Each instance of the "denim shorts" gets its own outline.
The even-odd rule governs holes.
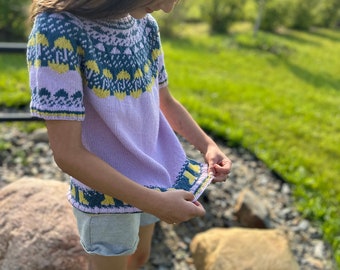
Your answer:
[[[80,239],[81,244],[86,252],[90,254],[95,254],[103,256],[113,256],[132,255],[136,250],[139,239],[138,235],[140,226],[144,226],[156,223],[160,219],[150,214],[144,213],[110,214],[93,214],[85,213],[73,208],[74,214],[76,218],[77,222]]]

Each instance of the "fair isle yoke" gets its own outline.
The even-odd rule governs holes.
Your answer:
[[[32,113],[37,116],[50,117],[69,117],[82,120],[84,116],[83,95],[82,88],[84,83],[100,98],[105,98],[112,95],[121,100],[128,96],[138,98],[143,92],[150,91],[157,77],[160,85],[166,84],[167,78],[164,66],[159,67],[158,59],[162,54],[158,33],[158,25],[152,20],[135,20],[131,17],[126,17],[120,20],[91,22],[77,18],[68,13],[52,14],[44,13],[37,17],[35,25],[40,27],[33,30],[29,38],[27,59],[29,67],[34,67],[36,72],[39,68],[48,68],[60,75],[59,78],[69,82],[73,79],[72,88],[64,89],[68,86],[53,89],[44,85],[34,84],[38,81],[31,81],[33,106],[31,106]],[[71,106],[74,111],[68,111]],[[114,22],[115,28],[111,30]],[[145,24],[136,26],[132,24]],[[39,76],[39,73],[33,75]]]

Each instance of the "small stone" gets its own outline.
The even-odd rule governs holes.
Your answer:
[[[291,192],[290,188],[288,184],[284,183],[282,186],[281,191],[283,194],[290,194]]]
[[[309,222],[307,220],[303,220],[299,223],[298,228],[298,230],[305,231],[309,228]]]
[[[314,256],[317,258],[322,259],[324,256],[324,243],[320,241],[317,241],[316,245],[314,247]]]
[[[324,264],[318,259],[316,259],[312,257],[308,257],[306,258],[306,262],[310,267],[310,269],[320,270],[324,269]]]

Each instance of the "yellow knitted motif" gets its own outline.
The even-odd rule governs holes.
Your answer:
[[[57,117],[71,117],[76,118],[82,116],[74,113],[69,114],[71,113],[57,112],[42,112],[32,108],[31,111],[33,113],[39,114],[44,117],[52,117],[50,116]]]
[[[131,76],[130,75],[127,71],[123,70],[119,72],[117,76],[117,79],[120,80],[125,80],[123,79],[127,80],[130,80]]]
[[[191,185],[195,182],[196,178],[196,176],[192,175],[189,171],[185,171],[183,175],[187,178],[188,178],[189,182]]]
[[[31,47],[35,45],[35,41],[36,41],[34,37],[33,37],[29,39],[27,45],[29,47]]]
[[[190,163],[189,166],[189,168],[196,172],[197,173],[199,173],[201,169],[202,168],[198,165],[197,165]]]
[[[132,97],[137,98],[139,98],[140,97],[142,93],[142,89],[138,89],[138,90],[133,91],[130,93]]]
[[[85,64],[87,68],[99,74],[100,72],[99,68],[97,64],[94,60],[90,60],[85,63],[87,64]]]
[[[54,46],[57,48],[64,49],[66,50],[73,51],[73,48],[70,41],[64,37],[60,37],[54,41]]]
[[[155,78],[153,76],[152,79],[150,83],[146,86],[146,91],[151,92],[152,90],[152,86],[153,86],[155,82]]]
[[[54,63],[50,61],[48,61],[48,66],[53,70],[59,73],[60,74],[68,72],[70,69],[68,64],[62,64]]]
[[[134,75],[134,79],[138,79],[143,77],[143,74],[141,69],[139,69],[141,68],[137,69]]]
[[[102,89],[97,87],[93,87],[93,90],[96,96],[98,96],[100,98],[106,98],[110,96],[110,91],[108,90]]]
[[[114,95],[117,99],[122,100],[126,97],[126,93],[124,92],[115,92]]]
[[[115,203],[113,197],[109,196],[104,194],[104,200],[101,201],[101,205],[106,206],[111,206],[115,205]]]
[[[144,72],[147,73],[149,72],[150,68],[148,64],[145,64],[144,67]]]
[[[108,78],[111,79],[113,79],[113,76],[111,72],[109,72],[111,71],[107,69],[103,69],[103,75]]]
[[[81,55],[79,56],[84,56],[85,54],[85,53],[82,47],[78,46],[77,49],[77,54]]]
[[[79,202],[82,204],[89,205],[89,202],[85,199],[83,191],[79,190],[78,192],[79,196]]]
[[[154,49],[152,52],[152,59],[155,60],[161,55],[161,50],[159,49]]]
[[[41,66],[41,60],[37,59],[34,61],[34,66],[37,68]]]
[[[44,34],[38,33],[36,35],[35,43],[38,44],[45,46],[49,46],[49,42],[47,38]]]
[[[70,192],[73,197],[77,196],[76,195],[76,191],[75,186],[72,185],[71,188]]]

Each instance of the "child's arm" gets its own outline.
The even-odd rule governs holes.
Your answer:
[[[230,172],[232,163],[226,155],[221,151],[217,145],[199,126],[184,107],[171,95],[167,87],[160,89],[160,103],[161,109],[170,124],[175,131],[186,139],[200,151],[204,156],[206,161],[209,165],[209,170],[214,173],[214,181],[224,181]]]
[[[144,211],[152,214],[169,223],[179,223],[190,219],[197,216],[201,216],[205,214],[205,210],[201,205],[192,203],[193,197],[191,193],[184,191],[161,192],[149,189],[138,184],[121,174],[98,157],[86,150],[82,143],[81,136],[81,122],[77,121],[61,121],[46,121],[50,143],[54,156],[55,161],[62,170],[82,182],[86,185],[102,193],[112,196],[136,207]]]

